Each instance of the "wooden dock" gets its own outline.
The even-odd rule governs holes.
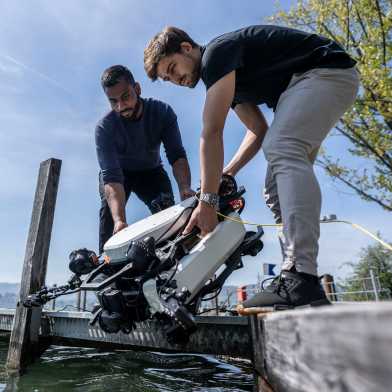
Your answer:
[[[144,322],[131,334],[106,334],[98,328],[88,325],[89,314],[85,312],[43,312],[41,319],[40,336],[47,344],[74,346],[115,348],[180,352],[190,352],[247,358],[252,360],[258,385],[258,391],[293,392],[339,392],[390,392],[392,383],[392,302],[371,302],[367,303],[337,305],[315,309],[306,309],[271,313],[267,315],[257,315],[245,317],[224,317],[206,316],[197,318],[198,330],[187,345],[183,346],[168,344],[162,332],[155,323]],[[13,310],[0,309],[0,331],[11,331],[14,314]]]
[[[251,316],[251,333],[254,358],[253,363],[261,381],[266,379],[274,391],[307,392],[321,391],[362,392],[390,392],[392,388],[392,302],[366,302],[368,303],[348,304],[328,306],[317,309],[310,309],[276,312],[266,316]]]

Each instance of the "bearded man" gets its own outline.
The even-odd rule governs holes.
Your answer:
[[[99,252],[102,253],[105,242],[114,234],[127,227],[125,208],[126,203],[132,191],[147,206],[151,213],[155,213],[174,204],[173,192],[169,177],[163,167],[160,155],[160,147],[163,142],[169,163],[172,167],[174,176],[177,182],[181,201],[195,194],[191,187],[191,175],[185,151],[182,142],[176,115],[173,110],[168,104],[152,98],[141,98],[141,86],[135,80],[129,69],[121,65],[115,65],[105,70],[102,75],[101,82],[104,92],[108,99],[112,110],[99,121],[95,131],[96,150],[100,168],[99,179],[99,187],[101,199],[99,235]]]

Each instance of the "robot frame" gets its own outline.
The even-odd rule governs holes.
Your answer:
[[[198,202],[197,195],[171,207],[165,209],[131,225],[111,237],[105,244],[103,254],[98,257],[94,252],[86,249],[79,249],[71,252],[69,268],[74,274],[65,286],[44,287],[36,293],[30,295],[23,301],[26,307],[41,306],[57,297],[83,290],[96,292],[99,304],[94,310],[90,325],[98,324],[102,330],[108,333],[130,332],[136,327],[136,323],[150,319],[160,321],[170,343],[186,343],[190,335],[197,329],[195,319],[203,299],[209,294],[218,295],[225,281],[234,270],[243,267],[242,257],[247,255],[256,256],[264,247],[260,239],[264,231],[260,225],[256,232],[246,231],[239,218],[245,204],[243,196],[245,192],[244,187],[238,188],[233,176],[223,175],[219,191],[220,197],[218,211],[232,219],[224,219],[218,215],[220,221],[214,231],[201,239],[198,228],[183,236],[182,232]]]

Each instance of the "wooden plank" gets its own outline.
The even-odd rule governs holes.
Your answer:
[[[264,336],[254,344],[262,344],[262,358],[255,362],[258,373],[264,375],[275,391],[309,392],[318,391],[367,392],[371,391],[384,392],[391,392],[392,378],[392,302],[387,303],[370,303],[358,305],[350,305],[330,306],[312,309],[276,312],[259,318]]]
[[[26,248],[19,298],[14,319],[7,359],[7,369],[12,370],[21,370],[24,365],[32,361],[40,352],[38,332],[40,327],[41,313],[41,308],[28,309],[24,308],[22,302],[27,295],[38,290],[44,285],[46,275],[48,254],[55,208],[61,165],[61,160],[51,158],[41,163],[36,189],[30,226]]]
[[[324,274],[321,280],[321,283],[324,290],[328,299],[335,302],[337,301],[336,290],[336,289],[333,276],[329,274]]]
[[[249,316],[250,327],[250,331],[252,338],[252,360],[256,370],[260,376],[265,376],[264,371],[264,362],[263,341],[264,337],[262,328],[264,327],[260,321],[260,317],[256,314]]]

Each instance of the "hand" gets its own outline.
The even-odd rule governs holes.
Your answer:
[[[183,188],[181,189],[180,190],[180,195],[181,201],[182,201],[195,195],[196,193],[195,191],[190,188]]]
[[[117,233],[122,230],[128,226],[126,222],[122,221],[118,221],[116,222],[115,222],[114,226],[113,235]]]
[[[212,207],[202,202],[199,202],[198,206],[195,208],[187,225],[182,234],[187,234],[192,231],[192,230],[196,225],[200,229],[202,238],[203,237],[214,230],[218,223],[217,215],[215,208]]]
[[[233,173],[228,171],[222,174],[222,177],[220,183],[219,190],[219,194],[222,198],[223,197],[234,194],[236,192],[237,188],[236,182],[234,176],[230,173]]]
[[[235,177],[236,173],[232,170],[228,168],[224,168],[222,174],[231,175],[229,176]]]

